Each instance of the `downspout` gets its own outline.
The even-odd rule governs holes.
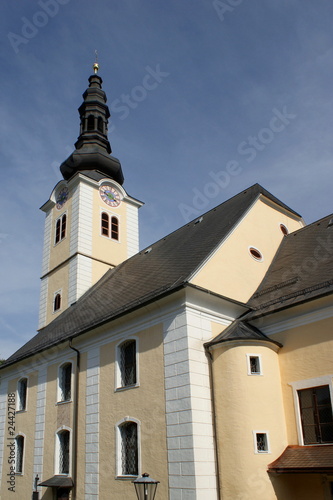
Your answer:
[[[217,423],[216,414],[215,395],[214,386],[213,365],[212,367],[213,361],[213,357],[209,349],[209,347],[205,346],[206,353],[208,360],[209,369],[210,385],[211,394],[212,410],[213,436],[214,434],[214,446],[216,466],[216,478],[218,494],[218,500],[221,500],[221,483],[220,476],[219,457],[217,437]]]
[[[72,459],[73,481],[74,484],[73,489],[73,494],[72,496],[73,500],[76,500],[77,484],[77,467],[78,445],[78,441],[77,437],[78,433],[78,414],[79,392],[79,385],[80,363],[80,353],[77,349],[72,346],[72,338],[69,341],[69,347],[76,352],[76,368],[75,387],[75,391],[73,403],[74,404],[73,411],[73,450]]]

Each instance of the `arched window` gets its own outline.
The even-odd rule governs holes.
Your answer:
[[[101,133],[105,132],[103,130],[103,119],[100,117],[98,117],[97,126],[98,131],[103,132]]]
[[[54,298],[54,303],[53,308],[54,312],[60,310],[61,306],[61,294],[59,293],[57,293]]]
[[[105,236],[109,237],[109,217],[107,213],[103,212],[101,215],[101,234]]]
[[[87,124],[87,129],[88,131],[93,130],[94,130],[95,126],[94,124],[95,120],[95,117],[93,115],[89,115],[88,117]]]
[[[18,381],[17,391],[18,397],[18,411],[22,411],[26,409],[27,393],[27,382],[28,382],[27,378],[23,378]]]
[[[117,218],[118,217],[113,216],[111,219],[111,238],[117,240],[119,239],[119,222]]]
[[[120,381],[121,387],[126,387],[137,384],[137,377],[136,354],[136,341],[132,339],[124,342],[118,347],[118,360],[120,376]]]
[[[66,234],[67,216],[68,215],[64,214],[62,216],[57,219],[56,224],[55,240],[55,244],[56,244],[65,238]]]
[[[71,401],[72,371],[72,364],[68,362],[60,366],[59,370],[58,383],[59,390],[58,401],[62,402]]]
[[[55,239],[55,243],[58,243],[60,241],[61,227],[61,219],[59,218],[56,222],[56,230]]]
[[[66,229],[67,215],[65,214],[63,214],[61,221],[61,240],[65,238],[66,233]]]
[[[57,458],[58,456],[57,473],[60,474],[69,474],[70,468],[70,432],[65,429],[57,432]]]
[[[18,475],[23,473],[23,467],[24,447],[24,436],[20,435],[18,435],[15,439],[15,467],[15,471]]]
[[[119,428],[120,445],[119,449],[120,455],[118,462],[120,475],[132,475],[134,476],[138,475],[138,426],[136,422],[130,421],[126,421],[119,425],[118,430]]]

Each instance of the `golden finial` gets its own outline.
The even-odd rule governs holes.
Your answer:
[[[98,58],[98,53],[96,49],[95,52],[95,63],[93,65],[93,69],[95,74],[97,74],[97,73],[99,69]]]

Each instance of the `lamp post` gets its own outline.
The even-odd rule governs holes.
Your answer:
[[[156,492],[157,486],[159,482],[149,477],[149,474],[145,473],[140,477],[139,477],[133,481],[135,488],[138,500],[154,500]]]

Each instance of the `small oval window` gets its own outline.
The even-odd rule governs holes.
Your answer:
[[[284,235],[288,235],[289,233],[288,229],[285,225],[281,223],[280,226],[281,231],[283,234]]]
[[[260,251],[257,249],[253,247],[251,247],[250,246],[249,251],[251,255],[255,260],[260,261],[264,258],[263,257]]]

